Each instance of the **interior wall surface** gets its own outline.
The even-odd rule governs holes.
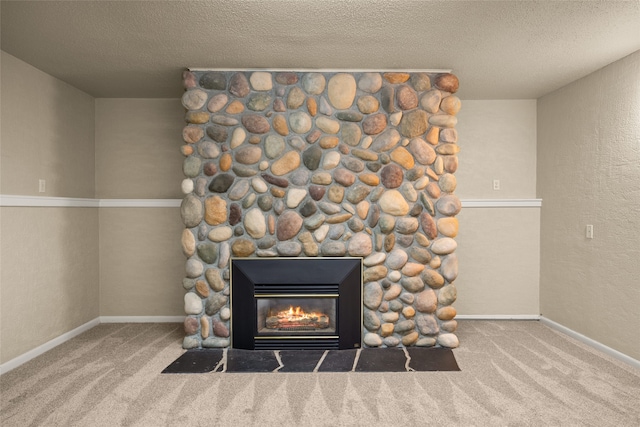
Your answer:
[[[539,316],[539,271],[540,207],[502,207],[492,208],[474,208],[464,207],[459,215],[460,229],[457,239],[459,244],[458,254],[461,267],[457,281],[459,297],[455,304],[459,314],[474,316]],[[457,126],[461,149],[457,191],[463,201],[476,199],[509,201],[536,198],[536,100],[463,100],[463,107],[458,115],[459,121]],[[494,179],[500,180],[500,190],[493,190]]]
[[[0,364],[10,360],[98,317],[98,210],[90,208],[3,207],[0,211],[0,256],[2,263],[0,282],[1,325],[0,330]],[[80,198],[92,198],[94,194],[94,101],[92,97],[42,72],[2,51],[1,64],[1,169],[1,194],[31,196],[35,195]],[[45,193],[38,193],[38,179],[46,179]]]
[[[640,273],[640,119],[640,50],[542,98],[538,101],[538,196],[544,199],[541,217],[541,305],[543,316],[636,359],[640,359],[640,288],[637,281]],[[588,239],[585,232],[587,223],[594,226],[594,239]]]

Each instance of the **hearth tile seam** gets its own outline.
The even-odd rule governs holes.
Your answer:
[[[325,350],[323,354],[316,365],[312,372],[317,373],[319,370],[326,357],[329,352],[329,350]]]
[[[356,350],[356,353],[351,371],[351,372],[355,372],[359,359],[362,349],[360,348]]]

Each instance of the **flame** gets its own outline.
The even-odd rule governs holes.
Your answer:
[[[324,313],[314,312],[307,313],[299,306],[294,307],[290,306],[288,310],[284,310],[277,313],[277,317],[286,319],[291,321],[296,320],[321,317],[322,316],[326,316]]]

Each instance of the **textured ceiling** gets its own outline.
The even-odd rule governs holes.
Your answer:
[[[180,97],[182,92],[181,73],[186,67],[240,69],[251,68],[391,70],[402,69],[452,69],[461,81],[460,97],[466,99],[537,98],[640,49],[640,1],[502,1],[334,0],[218,0],[208,1],[1,1],[1,49],[96,97]]]

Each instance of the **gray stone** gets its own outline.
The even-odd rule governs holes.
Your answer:
[[[400,140],[401,136],[396,129],[388,129],[383,132],[377,136],[371,145],[371,150],[379,153],[388,151],[397,145]]]
[[[375,311],[365,309],[363,315],[363,323],[366,329],[373,332],[377,331],[381,327],[381,323],[379,318]]]
[[[198,144],[198,153],[201,157],[209,159],[216,158],[220,155],[220,150],[217,144],[209,141],[203,141]]]
[[[396,110],[394,106],[395,92],[393,86],[383,86],[380,96],[381,101],[381,105],[387,113],[392,113]]]
[[[237,181],[231,188],[228,193],[228,199],[235,201],[242,199],[247,193],[249,191],[250,185],[249,181],[245,179]]]
[[[203,205],[199,198],[192,195],[187,195],[183,200],[181,204],[181,215],[183,222],[187,228],[197,227],[203,219],[204,212]]]
[[[401,281],[402,286],[409,292],[413,292],[414,293],[422,291],[425,287],[424,282],[418,277],[410,277],[408,278],[403,278]]]
[[[226,78],[223,72],[207,72],[200,77],[199,84],[202,88],[212,90],[226,90]]]
[[[413,320],[405,320],[397,323],[394,329],[395,332],[399,333],[403,333],[408,332],[414,329],[415,329],[415,321]]]
[[[314,145],[306,149],[302,154],[302,160],[304,165],[310,170],[316,170],[319,166],[322,156],[322,150],[318,145]]]
[[[229,174],[219,174],[212,180],[209,186],[209,191],[217,193],[225,193],[233,183],[235,179],[233,175]]]
[[[200,342],[197,338],[190,336],[188,336],[183,339],[182,349],[190,349],[197,348],[200,346]]]
[[[372,73],[363,73],[361,77],[359,78],[358,83],[358,88],[365,92],[372,93],[379,91],[382,86],[382,76],[378,73]]]
[[[215,293],[206,298],[205,311],[207,315],[211,316],[217,313],[222,307],[227,306],[228,298],[222,294],[218,293]]]
[[[264,212],[268,211],[272,208],[273,204],[273,200],[272,196],[268,194],[265,194],[258,197],[258,205]]]
[[[431,86],[430,80],[428,74],[424,73],[413,73],[410,79],[411,84],[416,91],[421,91],[430,90]]]
[[[344,156],[341,163],[348,169],[354,172],[361,172],[363,171],[365,166],[363,162],[357,158]]]
[[[344,225],[340,224],[336,224],[331,226],[328,232],[328,237],[332,240],[336,240],[340,239],[343,235],[345,231]]]
[[[398,233],[405,234],[411,234],[417,231],[419,224],[417,218],[399,218],[396,222],[396,228],[395,228]]]
[[[423,335],[434,335],[439,333],[440,329],[437,320],[435,316],[431,314],[420,314],[415,318],[419,333],[420,332]]]
[[[392,269],[397,270],[402,268],[406,263],[408,259],[407,253],[403,250],[399,249],[395,249],[388,254],[387,259],[387,266]]]
[[[190,292],[185,294],[184,299],[184,310],[186,314],[196,315],[201,313],[202,309],[202,300],[196,293]]]
[[[454,334],[450,333],[445,333],[447,334],[442,334],[437,337],[437,342],[440,346],[450,348],[457,348],[459,345],[459,341],[458,337]]]
[[[229,347],[230,343],[230,341],[228,338],[210,337],[205,339],[202,342],[202,346],[205,348],[224,348]]]
[[[277,252],[280,256],[298,256],[302,251],[302,246],[300,243],[293,241],[284,242],[278,243],[276,248]]]
[[[442,260],[442,262],[440,267],[440,271],[443,277],[450,283],[454,281],[457,277],[458,273],[458,259],[456,254],[452,254],[445,256]]]
[[[225,242],[220,244],[219,252],[219,256],[218,267],[222,268],[226,267],[229,261],[230,257],[230,247],[229,243]]]
[[[457,296],[457,290],[455,285],[451,284],[441,288],[438,293],[438,303],[445,306],[450,305],[456,300]]]
[[[322,226],[326,218],[323,214],[319,213],[318,213],[304,220],[304,224],[305,228],[310,230],[314,230]]]
[[[368,196],[371,191],[369,187],[362,185],[358,184],[350,188],[349,188],[346,194],[346,199],[351,203],[355,205],[364,200]]]
[[[257,172],[256,170],[249,166],[234,164],[232,168],[232,170],[237,176],[242,177],[249,177],[254,176],[258,173]]]
[[[368,308],[372,310],[376,310],[380,305],[382,301],[383,296],[383,292],[382,288],[378,282],[371,282],[366,284],[365,285],[363,291],[363,304]]]
[[[461,208],[461,203],[457,196],[453,195],[445,195],[440,198],[436,204],[437,211],[446,216],[455,216],[460,212]]]
[[[345,245],[341,242],[329,240],[322,243],[321,248],[321,252],[323,256],[344,256],[346,253],[346,249]]]
[[[310,216],[316,213],[317,211],[317,207],[316,203],[312,200],[307,200],[307,201],[303,203],[299,210],[300,214],[305,218]]]
[[[265,138],[264,146],[265,150],[265,154],[269,159],[274,159],[280,156],[283,152],[285,148],[285,143],[284,138],[279,135],[271,134]]]
[[[184,159],[183,164],[183,172],[185,176],[192,178],[199,176],[202,161],[197,157],[190,156]]]
[[[318,206],[322,211],[328,215],[333,215],[338,213],[341,211],[341,207],[338,205],[333,203],[325,202],[320,202],[319,201]]]
[[[301,84],[304,90],[308,93],[312,95],[316,95],[320,94],[324,91],[326,84],[326,80],[323,74],[317,73],[304,73],[301,80]]]
[[[197,245],[197,252],[200,259],[207,264],[213,264],[217,258],[218,252],[217,245],[208,243],[202,243]]]
[[[212,139],[217,142],[225,142],[228,137],[228,130],[226,127],[219,125],[213,124],[206,127],[206,132],[208,136]]]
[[[378,334],[372,333],[366,333],[363,339],[364,344],[368,346],[369,347],[380,347],[383,343],[382,344],[382,339]]]
[[[350,229],[354,232],[359,232],[363,231],[365,227],[364,223],[361,219],[356,217],[353,217],[347,221],[347,224],[349,228]]]

